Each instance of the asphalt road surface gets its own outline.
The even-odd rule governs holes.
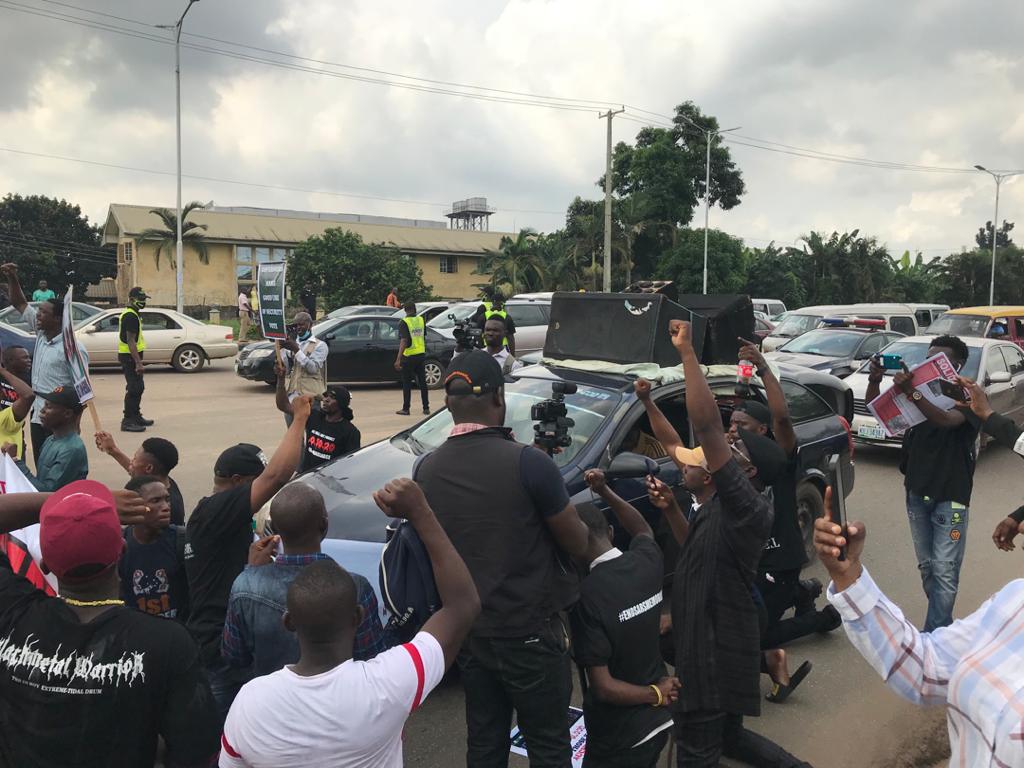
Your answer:
[[[783,705],[764,704],[762,716],[747,723],[819,768],[892,767],[936,764],[947,750],[943,710],[920,710],[894,697],[838,631],[830,636],[806,639],[789,648],[792,670],[804,659],[812,660],[815,668],[796,693]],[[124,381],[119,372],[93,374],[100,417],[125,451],[131,453],[147,435],[163,436],[175,442],[181,453],[181,466],[173,473],[190,508],[211,489],[213,461],[222,449],[237,442],[253,442],[271,452],[284,431],[283,417],[275,410],[271,388],[236,378],[227,360],[196,374],[179,374],[161,366],[147,370],[143,412],[158,423],[143,435],[118,432]],[[865,562],[882,589],[915,620],[923,622],[925,606],[905,516],[902,485],[895,450],[858,449],[856,486],[849,504],[850,519],[864,521],[868,534]],[[1002,585],[1024,573],[1024,554],[997,552],[989,537],[997,522],[1019,505],[1024,494],[1024,465],[1019,457],[1001,448],[989,448],[980,459],[970,517],[967,550],[956,613],[963,617]],[[405,731],[406,764],[419,768],[446,768],[464,763],[464,711],[461,691],[456,683],[437,690],[411,719]],[[402,397],[397,387],[353,387],[353,410],[365,444],[384,437],[416,419],[394,415]],[[126,480],[119,466],[90,446],[90,477],[117,486]],[[825,579],[824,570],[816,563],[804,572]],[[527,760],[513,756],[512,766],[525,766]],[[431,393],[437,407],[441,404],[440,393]],[[92,430],[86,415],[83,432]]]

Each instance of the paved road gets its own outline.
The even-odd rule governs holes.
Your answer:
[[[793,669],[804,657],[813,661],[814,670],[797,693],[784,706],[765,704],[763,716],[749,724],[818,767],[843,768],[929,764],[941,756],[945,738],[942,710],[921,711],[894,698],[839,633],[798,643],[790,649]],[[182,466],[174,473],[190,506],[210,488],[213,462],[222,448],[239,441],[253,442],[270,451],[283,433],[283,421],[274,408],[270,389],[239,380],[224,361],[193,376],[156,368],[148,373],[144,412],[159,423],[147,433],[171,438],[182,452]],[[908,533],[895,451],[865,450],[857,451],[857,484],[849,505],[851,518],[865,521],[868,531],[866,562],[881,587],[916,620],[923,620],[925,606]],[[963,615],[976,607],[995,590],[1024,571],[1021,553],[997,553],[989,537],[997,521],[1018,506],[1024,493],[1024,466],[1016,455],[995,447],[984,453],[979,463],[957,614]],[[421,768],[445,767],[462,764],[465,733],[462,697],[457,685],[438,690],[411,720],[405,734],[406,763]],[[401,400],[397,388],[353,388],[353,406],[365,443],[385,436],[409,421],[393,414]],[[100,373],[94,377],[100,414],[109,427],[118,427],[123,380],[117,373]],[[90,449],[91,477],[113,484],[124,481],[121,471],[111,460]],[[133,451],[144,436],[115,433],[123,448]],[[806,572],[824,578],[824,571],[816,564]],[[513,758],[512,766],[526,765],[525,760]]]

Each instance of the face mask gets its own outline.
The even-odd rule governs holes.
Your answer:
[[[311,330],[308,330],[303,333],[297,336],[297,339],[301,341],[307,341],[311,336]]]

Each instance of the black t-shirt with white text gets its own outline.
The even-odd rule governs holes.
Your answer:
[[[799,523],[796,490],[799,465],[796,453],[788,459],[782,471],[771,487],[772,500],[775,513],[770,536],[766,544],[759,566],[761,572],[774,573],[797,570],[808,562],[802,533]]]
[[[361,437],[359,430],[347,419],[332,422],[318,409],[311,412],[306,428],[304,449],[299,469],[300,472],[305,472],[329,461],[338,456],[346,455],[360,449]]]
[[[189,629],[200,646],[203,660],[208,664],[215,664],[220,658],[220,646],[231,587],[235,579],[247,564],[249,548],[253,540],[253,530],[251,502],[251,483],[246,483],[202,499],[193,512],[186,527],[185,564],[189,587],[190,601]]]
[[[579,601],[571,613],[576,661],[584,667],[606,666],[612,678],[644,687],[653,684],[667,674],[660,650],[659,627],[662,598],[663,562],[661,551],[650,535],[639,535],[632,540],[629,551],[595,566],[581,584]],[[632,748],[671,723],[671,710],[647,705],[627,707],[600,702],[590,688],[584,700],[584,710],[588,734],[588,753],[606,754]]]
[[[215,755],[219,744],[219,719],[196,645],[183,626],[124,607],[112,607],[85,624],[62,599],[48,596],[11,571],[10,562],[0,553],[0,765],[95,768],[133,768],[154,765],[158,734],[168,744],[168,764],[197,765]]]
[[[126,604],[143,612],[185,622],[188,616],[188,586],[184,563],[184,528],[172,525],[167,527],[155,541],[145,544],[139,542],[130,526],[125,532],[126,549],[118,566],[123,598]]]

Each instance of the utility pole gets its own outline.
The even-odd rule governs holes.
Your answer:
[[[973,166],[978,170],[987,173],[992,176],[996,183],[995,204],[994,218],[992,224],[992,249],[991,272],[989,305],[994,307],[994,289],[995,279],[996,249],[998,226],[998,218],[1000,187],[1002,182],[1007,178],[1011,176],[1020,175],[1022,172],[996,173],[980,165]]]
[[[612,261],[611,257],[612,213],[612,200],[611,196],[612,188],[612,119],[614,115],[622,113],[626,109],[610,110],[606,113],[599,115],[599,119],[607,119],[606,162],[605,187],[604,235],[603,292],[611,292]]]

